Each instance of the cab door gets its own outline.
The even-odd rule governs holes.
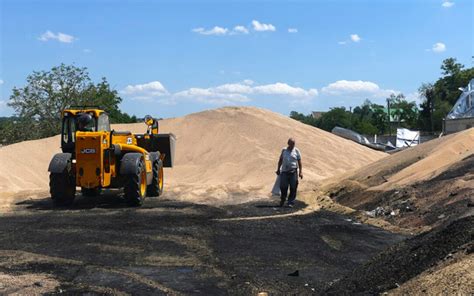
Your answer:
[[[61,146],[63,153],[70,153],[74,154],[75,150],[75,137],[76,129],[75,120],[73,115],[68,113],[65,113],[62,121],[61,144]]]
[[[110,126],[109,117],[107,113],[101,113],[98,118],[97,123],[97,131],[102,133],[101,147],[103,152],[103,165],[102,178],[101,182],[102,187],[109,187],[111,184],[112,178],[115,174],[115,155],[111,152],[110,147],[111,147]]]

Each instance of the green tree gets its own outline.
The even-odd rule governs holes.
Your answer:
[[[456,62],[456,59],[451,58],[444,60],[441,66],[443,76],[434,83],[434,92],[435,100],[447,101],[449,104],[454,105],[461,93],[458,87],[463,87],[467,85],[472,78],[474,78],[474,68],[464,69],[464,66]]]
[[[62,63],[60,67],[52,67],[51,71],[36,71],[27,77],[27,85],[22,88],[18,88],[14,87],[8,105],[14,109],[17,117],[21,118],[20,122],[28,124],[34,121],[38,123],[38,130],[35,138],[52,135],[59,131],[60,121],[60,111],[73,104],[78,104],[85,99],[83,95],[91,83],[85,68],[80,68],[73,66],[67,66]],[[23,128],[27,129],[30,127],[26,126]]]
[[[331,131],[335,127],[337,126],[345,128],[350,128],[351,124],[351,116],[350,112],[343,107],[336,107],[325,113],[321,117],[318,123],[318,127],[319,127],[327,131]]]
[[[420,111],[420,115],[419,119],[420,123],[420,128],[424,130],[428,130],[433,133],[434,129],[433,114],[435,98],[434,93],[434,85],[430,83],[423,83],[419,88],[418,92],[423,101],[420,105],[421,110]]]
[[[86,68],[62,64],[47,71],[35,71],[27,77],[25,86],[20,88],[14,87],[8,105],[14,109],[17,120],[8,127],[17,136],[12,136],[4,130],[2,138],[12,142],[24,140],[24,135],[28,134],[28,139],[40,138],[54,135],[60,132],[60,125],[61,111],[73,105],[83,106],[94,105],[102,108],[109,113],[112,122],[136,122],[136,118],[120,111],[119,106],[122,100],[118,95],[116,91],[112,89],[104,77],[97,85],[92,82]]]
[[[442,74],[446,76],[452,76],[458,74],[464,67],[465,66],[457,62],[458,61],[454,58],[449,58],[444,60],[441,66],[441,70],[443,70]]]
[[[418,115],[419,113],[415,102],[408,102],[403,94],[399,93],[401,94],[393,95],[392,93],[388,99],[390,102],[391,113],[396,119],[397,117],[398,125],[396,126],[402,127],[416,129],[418,125]]]
[[[461,90],[458,89],[467,85],[470,80],[474,78],[474,68],[465,69],[463,65],[459,63],[453,58],[449,58],[444,60],[441,66],[442,73],[442,77],[438,79],[435,83],[421,86],[419,91],[423,99],[421,106],[420,119],[422,126],[425,130],[440,131],[442,128],[442,122],[443,120],[456,102],[461,94]],[[431,119],[429,119],[430,113],[431,115]]]
[[[435,83],[425,83],[420,86],[418,92],[423,101],[418,109],[416,102],[408,102],[403,94],[393,95],[388,99],[390,103],[392,116],[398,117],[398,126],[413,129],[429,131],[440,131],[442,127],[442,122],[461,94],[459,87],[465,87],[474,76],[474,68],[467,69],[454,58],[449,58],[444,60],[440,68],[442,75]],[[330,131],[336,126],[353,129],[355,131],[364,134],[372,134],[374,133],[385,134],[389,132],[389,128],[388,115],[385,110],[384,106],[370,103],[367,99],[361,106],[356,106],[351,113],[342,107],[334,108],[322,115],[320,119],[316,120],[309,115],[293,112],[290,116],[295,119],[314,126]]]
[[[290,118],[294,119],[306,124],[314,126],[318,126],[317,120],[310,114],[309,115],[305,115],[301,113],[299,113],[295,111],[291,111],[290,114]]]
[[[371,104],[372,114],[371,122],[373,126],[377,128],[379,134],[385,134],[388,130],[388,118],[387,114],[384,109],[384,106],[382,105],[375,104]]]
[[[119,97],[116,90],[111,89],[110,85],[105,78],[101,78],[103,79],[96,85],[92,84],[85,90],[85,98],[83,102],[86,105],[95,105],[106,111],[109,115],[110,119],[112,123],[130,123],[137,122],[137,118],[121,111],[118,105],[122,102],[122,98]]]
[[[360,120],[370,120],[372,116],[373,112],[372,107],[371,109],[372,102],[371,104],[370,100],[365,100],[363,104],[360,106],[356,106],[353,110],[353,118]]]
[[[356,122],[354,126],[354,131],[364,135],[371,135],[378,134],[378,128],[373,125],[370,121],[366,120],[361,120],[357,122]]]
[[[374,110],[372,108],[372,103],[367,98],[361,106],[356,106],[353,110],[351,118],[351,128],[355,131],[361,134],[370,135],[378,133],[378,129],[372,122],[374,114]]]

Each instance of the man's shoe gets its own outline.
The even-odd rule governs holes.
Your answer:
[[[283,206],[285,202],[285,200],[281,200],[279,206],[282,207],[283,207]]]
[[[289,209],[290,208],[293,208],[295,206],[292,204],[288,204]]]

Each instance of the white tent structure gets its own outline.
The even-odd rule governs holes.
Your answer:
[[[462,93],[450,112],[448,114],[443,122],[443,133],[446,134],[457,132],[463,130],[474,127],[474,79],[471,79],[468,85],[464,88],[460,88],[462,91]]]
[[[454,119],[461,118],[474,117],[474,79],[472,79],[466,88],[460,88],[463,92],[445,119]]]

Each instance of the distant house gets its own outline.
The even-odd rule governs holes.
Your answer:
[[[322,115],[326,112],[317,111],[313,111],[312,110],[311,115],[314,119],[318,119],[322,117]]]

